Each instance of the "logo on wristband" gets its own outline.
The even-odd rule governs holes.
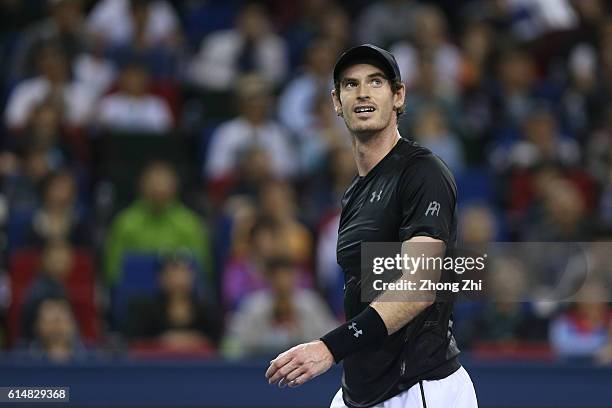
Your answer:
[[[363,334],[363,331],[359,329],[359,330],[357,329],[355,321],[348,326],[348,328],[354,330],[354,334],[352,334],[356,337],[358,337]]]

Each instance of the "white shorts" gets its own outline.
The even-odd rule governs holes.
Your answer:
[[[421,394],[421,388],[419,382],[409,389],[371,408],[477,408],[478,406],[475,392],[473,384],[469,375],[465,369],[461,366],[457,371],[445,378],[439,380],[427,381],[422,382],[425,399],[424,404]],[[347,408],[343,401],[342,394],[342,388],[336,394],[331,403],[330,408]]]

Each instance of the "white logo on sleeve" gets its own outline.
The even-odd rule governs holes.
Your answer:
[[[357,329],[355,321],[348,326],[348,328],[353,330],[354,332],[353,336],[358,337],[363,334],[363,331]]]
[[[383,190],[381,189],[378,193],[378,195],[376,192],[372,192],[372,196],[370,200],[370,202],[374,202],[375,198],[377,202],[380,201],[382,192]]]
[[[439,215],[440,205],[441,204],[436,201],[431,201],[433,202],[430,202],[425,213],[425,216],[431,215],[433,216],[437,216]]]

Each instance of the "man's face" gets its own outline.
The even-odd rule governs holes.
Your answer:
[[[340,94],[336,95],[336,90],[331,91],[335,109],[341,113],[349,131],[355,135],[371,135],[382,131],[387,128],[396,126],[396,113],[393,111],[402,107],[404,102],[405,92],[404,86],[397,92],[393,94],[390,82],[379,68],[368,64],[356,64],[345,69],[341,76],[340,87]]]
[[[163,165],[159,165],[149,169],[143,178],[142,185],[143,196],[149,203],[158,208],[163,208],[175,199],[177,191],[177,182],[176,177],[172,170]]]
[[[38,311],[37,319],[35,323],[37,336],[44,344],[55,343],[61,341],[68,341],[74,336],[76,329],[71,310],[68,304],[65,300],[47,299],[40,304]]]

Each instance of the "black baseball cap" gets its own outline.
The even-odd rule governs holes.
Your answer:
[[[344,52],[339,58],[335,65],[333,72],[333,76],[334,82],[337,82],[343,70],[349,66],[361,63],[365,63],[377,66],[383,70],[389,80],[401,80],[400,70],[394,56],[386,50],[371,44],[364,44],[354,47]]]

